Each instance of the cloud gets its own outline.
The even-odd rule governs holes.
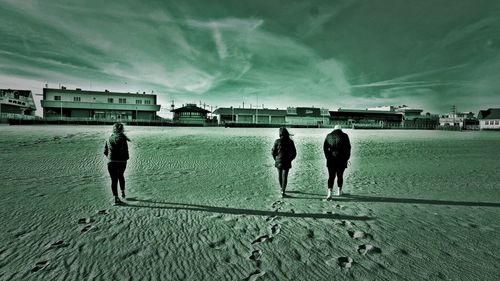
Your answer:
[[[250,3],[221,0],[217,4],[195,1],[150,1],[147,6],[141,1],[129,0],[117,2],[63,0],[27,1],[2,0],[0,4],[3,13],[0,19],[0,31],[3,37],[0,43],[0,74],[21,79],[71,84],[84,88],[91,83],[95,89],[102,88],[126,91],[154,91],[166,99],[193,100],[205,99],[220,104],[236,101],[256,102],[283,106],[292,105],[319,105],[331,107],[365,107],[372,104],[412,103],[431,108],[441,100],[479,107],[481,102],[491,103],[499,83],[496,75],[500,70],[500,34],[496,31],[500,26],[500,18],[494,13],[500,5],[493,1],[482,0],[480,4],[456,3],[450,0],[437,3],[419,2],[406,3],[395,1],[271,1],[257,0]]]

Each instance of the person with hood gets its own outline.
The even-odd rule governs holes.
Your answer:
[[[115,199],[115,204],[121,204],[123,203],[118,196],[117,186],[119,181],[121,192],[122,197],[125,198],[125,181],[124,174],[129,157],[128,146],[127,142],[131,140],[124,134],[124,127],[122,123],[115,123],[113,126],[113,131],[111,135],[105,145],[104,152],[108,159],[108,171],[110,175],[111,179],[111,185],[112,193]]]
[[[333,131],[327,135],[324,144],[324,154],[326,158],[327,162],[327,166],[329,175],[328,181],[327,200],[331,200],[332,191],[335,179],[337,176],[337,183],[338,189],[337,196],[342,196],[343,176],[344,171],[347,167],[348,161],[350,159],[351,151],[351,146],[349,138],[347,134],[342,131],[340,125],[336,125]]]
[[[279,130],[279,138],[274,143],[272,150],[272,156],[275,161],[275,166],[278,171],[278,177],[281,190],[282,197],[286,196],[285,190],[286,190],[287,181],[289,170],[292,166],[290,165],[296,156],[296,149],[293,141],[290,137],[290,135],[287,129],[282,126]]]

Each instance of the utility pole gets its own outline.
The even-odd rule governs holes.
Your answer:
[[[258,121],[258,92],[256,95],[257,102],[256,105],[256,118],[255,122],[257,125]]]
[[[452,108],[453,120],[453,126],[456,126],[456,106],[454,105],[452,105],[451,110]]]

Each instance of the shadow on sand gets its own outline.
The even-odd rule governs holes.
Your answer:
[[[326,193],[324,194],[313,193],[300,191],[287,191],[287,198],[300,199],[324,199],[326,195]]]
[[[347,202],[351,201],[356,202],[369,202],[392,203],[415,204],[437,205],[452,206],[460,206],[483,207],[500,207],[500,203],[486,202],[455,201],[443,200],[420,199],[404,198],[382,197],[371,196],[359,195],[345,194],[339,198],[342,201]]]
[[[120,206],[124,207],[139,208],[164,209],[179,210],[195,211],[226,214],[239,215],[264,216],[277,216],[295,218],[331,219],[346,220],[361,220],[363,221],[374,220],[374,217],[362,216],[357,216],[327,213],[323,214],[313,213],[301,213],[289,212],[275,211],[257,210],[210,206],[196,204],[178,203],[159,201],[135,198],[131,198],[127,201],[155,204],[156,205],[134,204],[128,203]]]

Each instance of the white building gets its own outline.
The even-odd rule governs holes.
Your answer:
[[[474,113],[470,112],[451,112],[446,115],[439,118],[439,125],[442,126],[453,126],[462,128],[464,127],[472,121],[475,120],[474,115]]]
[[[8,118],[17,118],[34,117],[36,108],[32,93],[30,90],[3,89],[0,89],[0,121],[5,120]]]
[[[119,121],[144,120],[155,120],[156,114],[160,109],[160,105],[157,104],[157,96],[152,94],[139,94],[112,92],[105,90],[104,92],[96,91],[88,91],[79,89],[71,90],[61,87],[61,89],[43,88],[43,99],[41,102],[43,109],[43,117],[48,118],[54,117],[58,118],[89,119]]]
[[[493,109],[484,110],[480,110],[478,114],[479,125],[481,130],[485,129],[486,130],[496,129],[496,130],[500,129],[500,108],[491,108]]]
[[[276,125],[284,125],[286,121],[285,119],[286,115],[286,110],[275,109],[261,108],[248,108],[220,107],[215,110],[212,114],[216,115],[219,122],[219,124],[233,123],[246,124],[263,124],[267,125],[271,124]]]

